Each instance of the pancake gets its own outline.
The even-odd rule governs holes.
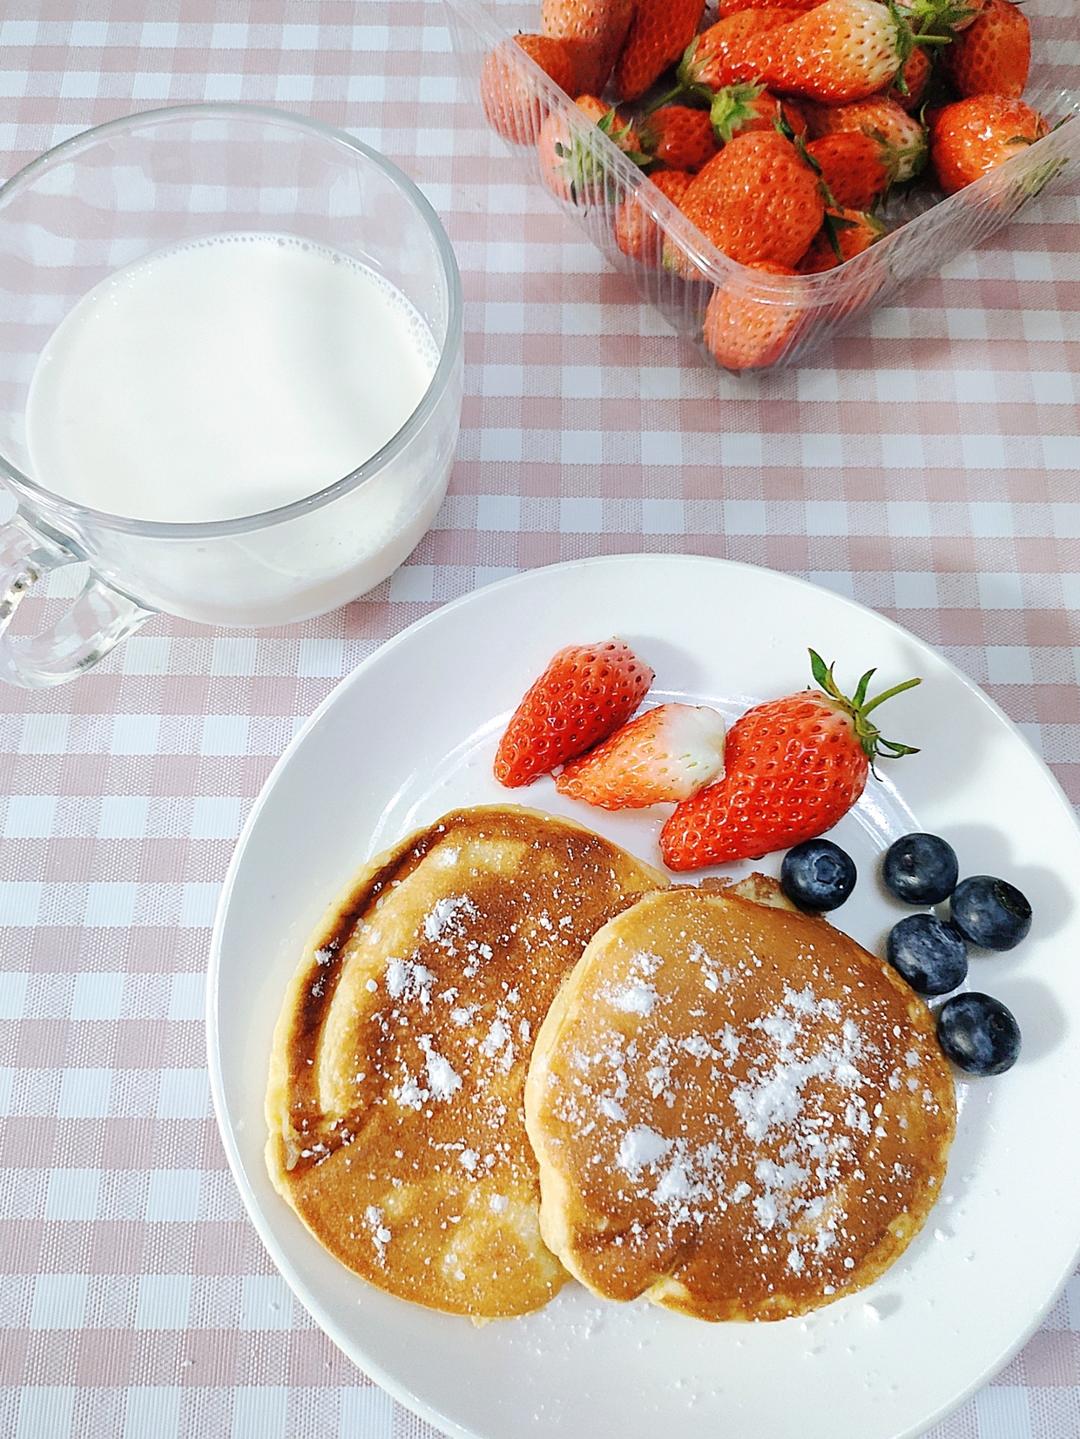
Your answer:
[[[553,1005],[537,1037],[526,1088],[526,1125],[541,1167],[541,1235],[566,1268],[594,1293],[618,1301],[639,1297],[707,1320],[771,1320],[804,1313],[865,1287],[883,1273],[919,1231],[940,1189],[955,1125],[955,1090],[926,1005],[889,968],[822,919],[776,906],[776,883],[758,876],[740,893],[676,889],[644,898],[599,931]]]
[[[642,894],[667,883],[661,875],[598,836],[574,824],[515,806],[460,810],[406,839],[367,865],[314,933],[287,993],[276,1030],[266,1104],[268,1169],[278,1190],[320,1242],[343,1263],[381,1289],[435,1309],[481,1318],[519,1314],[543,1305],[563,1284],[566,1274],[540,1237],[538,1170],[524,1130],[523,1089],[533,1039],[555,993],[598,928]]]

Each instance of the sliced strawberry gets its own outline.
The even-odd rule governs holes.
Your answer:
[[[607,809],[637,808],[686,799],[719,777],[723,771],[726,725],[721,715],[711,708],[669,703],[648,711],[622,727],[596,748],[568,765],[556,780],[556,789],[565,795]]]
[[[494,764],[495,777],[506,787],[519,787],[580,755],[622,726],[639,706],[654,678],[653,669],[639,660],[624,642],[614,639],[599,644],[570,646],[559,651],[519,704],[499,744]]]
[[[850,700],[840,692],[831,669],[811,650],[812,671],[819,688],[758,705],[741,717],[728,736],[725,777],[678,806],[661,831],[660,844],[665,863],[673,870],[689,870],[716,863],[757,857],[820,835],[835,825],[860,798],[871,763],[880,755],[897,757],[914,752],[910,747],[883,739],[869,715],[881,702],[920,682],[911,679],[870,700],[866,696],[873,669],[863,676]]]

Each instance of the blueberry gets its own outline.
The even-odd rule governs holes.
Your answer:
[[[930,914],[916,914],[904,918],[895,925],[888,936],[886,953],[888,961],[907,983],[920,994],[936,996],[950,992],[963,982],[967,973],[967,948],[963,937],[955,927]]]
[[[1021,1034],[1016,1019],[1008,1008],[998,1000],[980,992],[970,992],[952,997],[942,1005],[937,1017],[937,1033],[942,1050],[959,1068],[970,1074],[984,1076],[1000,1074],[1012,1067],[1019,1055],[1021,1044]]]
[[[780,881],[784,894],[800,908],[815,911],[831,911],[845,902],[855,886],[857,875],[856,867],[850,856],[836,844],[826,839],[810,839],[787,851],[782,863]]]
[[[958,877],[957,857],[951,845],[940,837],[925,833],[911,833],[894,842],[886,852],[883,860],[882,875],[885,885],[895,897],[910,904],[931,905],[945,900],[954,890]]]
[[[983,948],[1002,951],[1012,949],[1024,939],[1031,927],[1032,911],[1029,901],[1017,888],[1006,881],[986,875],[976,875],[964,880],[956,887],[951,900],[951,917],[954,924],[970,942]]]

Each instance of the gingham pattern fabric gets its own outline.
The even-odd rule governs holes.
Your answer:
[[[420,181],[446,222],[462,267],[466,296],[466,393],[459,461],[437,525],[391,582],[344,611],[290,630],[221,634],[159,619],[79,683],[46,694],[0,693],[0,1436],[22,1439],[391,1439],[432,1434],[360,1375],[313,1326],[272,1271],[231,1184],[210,1112],[203,1039],[203,978],[214,898],[247,806],[301,718],[372,648],[435,605],[516,569],[603,551],[652,550],[717,554],[798,573],[877,608],[941,647],[1018,721],[1080,803],[1080,441],[1080,190],[1045,198],[1008,231],[795,372],[768,381],[730,381],[704,368],[594,255],[541,195],[521,186],[458,89],[439,0],[5,0],[0,21],[0,164],[7,173],[71,133],[134,108],[194,100],[247,100],[303,110],[383,148]],[[1080,1434],[1080,1279],[1076,1279],[1019,1358],[934,1433],[934,1439],[1076,1439]]]

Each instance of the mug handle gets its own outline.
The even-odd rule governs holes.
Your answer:
[[[94,666],[121,640],[141,626],[153,613],[119,592],[91,571],[82,590],[56,624],[26,641],[13,642],[5,633],[22,598],[35,583],[57,569],[83,561],[83,557],[34,529],[21,514],[0,530],[0,678],[23,688],[43,688],[71,680]]]

